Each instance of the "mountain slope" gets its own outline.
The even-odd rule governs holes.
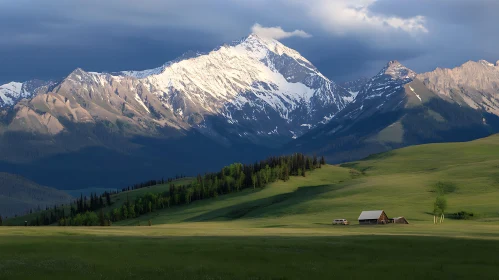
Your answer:
[[[13,117],[4,121],[4,130],[27,132],[49,135],[72,132],[66,123],[83,124],[107,123],[118,126],[125,135],[147,135],[164,136],[164,130],[177,131],[194,129],[219,142],[230,145],[235,139],[273,146],[286,142],[301,135],[312,127],[324,122],[345,107],[353,98],[352,94],[325,77],[306,59],[297,52],[272,39],[265,39],[253,34],[244,39],[218,48],[207,54],[190,54],[155,69],[140,71],[126,71],[111,74],[88,72],[78,68],[62,81],[37,90],[37,94],[29,93],[18,84],[13,84],[4,95],[7,103],[14,106]],[[30,97],[34,98],[19,102],[21,97]]]
[[[38,80],[33,80],[22,83],[16,82],[11,82],[7,84],[0,85],[0,108],[14,105],[22,99],[25,98],[29,98],[36,94],[38,91],[51,85],[52,82],[46,82]]]
[[[341,86],[342,87],[352,94],[352,97],[356,97],[358,93],[362,90],[365,85],[369,80],[370,79],[366,77],[362,77],[355,80],[350,81],[342,83]]]
[[[346,106],[353,98],[349,92],[325,77],[303,56],[275,40],[251,36],[228,45],[224,45],[206,54],[191,53],[155,69],[143,71],[127,71],[116,73],[97,73],[76,69],[62,80],[37,89],[35,93],[3,108],[0,117],[0,167],[8,172],[20,171],[22,175],[43,184],[65,189],[69,187],[77,189],[87,187],[121,187],[133,180],[144,180],[183,173],[194,161],[199,165],[198,172],[217,168],[234,161],[254,161],[269,154],[269,148],[278,147],[327,120]],[[82,175],[80,180],[73,182],[73,177]]]
[[[31,209],[36,210],[38,207],[43,209],[46,206],[50,206],[68,203],[72,198],[70,195],[52,188],[41,186],[20,176],[2,172],[0,175],[0,213],[5,219],[5,216],[12,216],[15,214],[23,214]]]
[[[477,62],[469,61],[461,66],[453,69],[446,69],[438,68],[431,72],[420,74],[417,78],[423,82],[430,90],[437,93],[445,99],[449,99],[461,105],[466,105],[472,108],[488,112],[499,115],[499,61],[495,64],[482,60]]]
[[[255,138],[272,136],[289,138],[300,135],[332,114],[340,111],[347,104],[351,94],[325,77],[307,60],[298,53],[275,40],[262,38],[254,34],[230,45],[224,45],[206,55],[198,54],[192,58],[168,64],[156,69],[143,71],[125,71],[124,74],[138,78],[160,99],[165,107],[169,108],[181,119],[204,131],[212,127],[206,116],[217,116],[229,124],[229,131],[236,135]]]
[[[499,131],[499,117],[484,111],[477,110],[468,106],[461,106],[451,100],[445,99],[427,88],[425,84],[416,78],[416,73],[393,60],[367,83],[357,96],[358,97],[327,124],[310,132],[287,146],[287,151],[297,150],[310,153],[326,154],[331,162],[337,162],[355,160],[376,153],[410,145],[435,142],[466,141],[484,137]]]
[[[457,69],[418,75],[396,61],[389,62],[378,74],[367,81],[360,80],[340,86],[322,75],[306,58],[277,41],[252,34],[246,38],[220,47],[208,53],[188,53],[155,69],[112,73],[97,73],[76,69],[61,81],[37,85],[32,83],[12,84],[3,88],[0,115],[0,168],[10,172],[21,170],[22,175],[43,184],[65,188],[68,184],[77,189],[85,187],[121,187],[135,174],[139,180],[175,175],[197,162],[199,172],[235,161],[252,161],[275,152],[299,152],[323,154],[335,162],[357,159],[378,152],[409,145],[434,142],[471,140],[497,132],[499,125],[496,107],[496,96],[498,67],[485,62],[469,63]],[[73,184],[72,177],[85,173],[84,179]],[[66,170],[60,177],[59,168]]]

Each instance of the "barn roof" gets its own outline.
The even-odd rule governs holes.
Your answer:
[[[383,212],[383,210],[376,210],[372,211],[363,211],[360,215],[358,219],[359,220],[363,220],[378,219],[381,215]]]

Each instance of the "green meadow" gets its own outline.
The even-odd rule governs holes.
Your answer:
[[[372,156],[364,160],[336,166],[328,165],[306,174],[306,177],[293,177],[287,182],[275,182],[262,189],[248,190],[158,211],[138,218],[121,221],[110,227],[0,227],[0,279],[268,279],[414,279],[499,279],[499,260],[496,256],[499,248],[499,135],[471,142],[421,145]],[[356,220],[362,210],[384,210],[389,217],[403,216],[409,221],[409,225],[359,226]],[[436,196],[436,185],[445,186],[445,194],[448,204],[444,223],[435,225],[431,214]],[[453,219],[451,214],[461,211],[473,213],[472,219],[464,220]],[[345,218],[352,223],[348,226],[331,226],[332,219]],[[123,198],[114,197],[115,203],[123,203]],[[153,226],[146,226],[150,220]]]
[[[329,165],[309,173],[304,177],[292,177],[288,182],[276,182],[263,189],[243,191],[239,193],[220,196],[215,199],[197,201],[186,207],[174,207],[135,219],[122,221],[119,225],[136,225],[140,222],[151,220],[154,225],[159,224],[211,221],[245,221],[252,224],[270,226],[292,226],[329,225],[334,218],[344,218],[355,222],[362,210],[384,210],[389,217],[405,216],[410,224],[433,223],[433,217],[431,213],[436,196],[435,187],[440,183],[450,187],[445,195],[448,202],[448,214],[463,211],[474,213],[474,221],[482,223],[499,222],[499,135],[471,142],[422,145],[393,151],[373,156],[365,160],[337,166]],[[464,222],[447,219],[446,223],[460,223]]]

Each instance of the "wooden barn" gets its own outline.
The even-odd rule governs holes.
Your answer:
[[[409,224],[407,220],[402,216],[403,217],[390,218],[390,223],[399,224]]]
[[[383,210],[375,210],[373,211],[363,211],[360,215],[358,219],[360,225],[379,224],[386,224],[390,222],[389,218],[387,216]]]

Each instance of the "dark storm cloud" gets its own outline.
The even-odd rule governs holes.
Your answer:
[[[376,2],[372,7],[372,12],[378,12],[390,15],[395,15],[405,17],[411,17],[417,15],[424,15],[427,17],[441,22],[455,24],[466,24],[477,25],[489,21],[497,21],[496,17],[499,10],[499,1],[493,0],[386,0]]]
[[[475,60],[484,59],[494,62],[499,59],[499,32],[497,28],[499,24],[499,1],[495,0],[386,0],[376,2],[372,7],[372,12],[381,12],[385,14],[404,17],[410,17],[416,15],[424,15],[429,32],[421,46],[423,52],[417,57],[406,62],[418,71],[428,71],[438,67],[455,67],[469,60]]]
[[[53,79],[62,77],[78,66],[90,71],[114,71],[130,69],[144,69],[154,67],[174,58],[189,50],[209,51],[218,45],[247,35],[255,22],[267,28],[280,26],[286,31],[302,30],[313,36],[309,38],[288,38],[281,41],[299,51],[316,65],[324,74],[335,79],[343,80],[362,75],[372,75],[388,60],[397,59],[418,71],[426,71],[438,66],[452,67],[470,59],[499,60],[499,33],[495,30],[499,20],[495,15],[499,9],[499,1],[475,0],[273,0],[193,0],[173,1],[151,0],[72,0],[8,0],[0,2],[0,83],[15,80],[21,81],[32,78]]]

